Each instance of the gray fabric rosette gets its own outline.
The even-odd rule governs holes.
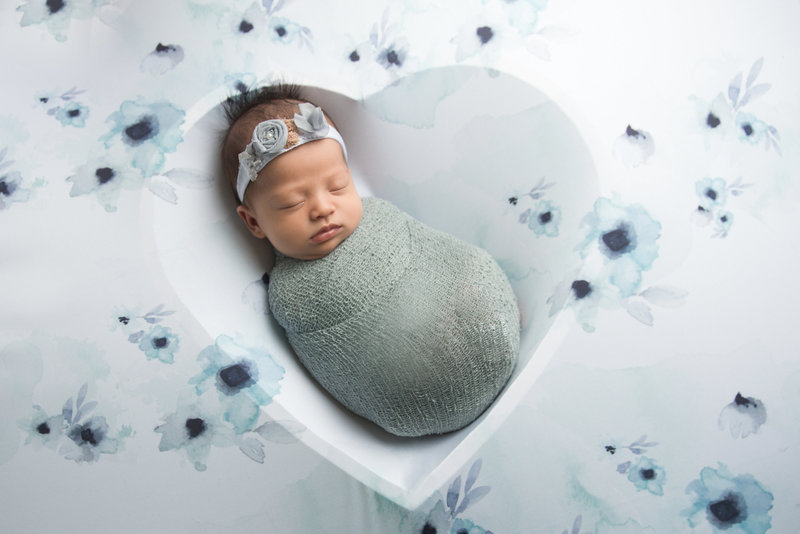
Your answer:
[[[270,278],[269,303],[273,316],[286,332],[289,341],[301,362],[324,389],[349,409],[398,436],[416,436],[445,433],[464,427],[477,418],[495,399],[513,372],[519,349],[519,314],[516,298],[504,273],[487,252],[422,224],[385,201],[365,197],[362,221],[350,237],[325,258],[309,261],[292,259],[279,254]]]

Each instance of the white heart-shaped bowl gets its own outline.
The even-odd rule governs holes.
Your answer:
[[[410,439],[394,437],[344,409],[322,390],[300,366],[275,321],[242,302],[243,290],[266,271],[271,260],[264,243],[251,237],[235,214],[232,193],[222,177],[207,189],[179,189],[180,199],[175,206],[144,194],[145,243],[150,245],[154,268],[212,339],[223,334],[241,336],[265,348],[287,371],[270,409],[280,409],[306,428],[299,439],[357,479],[408,509],[417,507],[470,459],[525,395],[557,349],[567,327],[551,328],[555,324],[547,299],[569,271],[580,268],[580,259],[575,251],[581,215],[589,211],[599,189],[591,154],[576,125],[553,99],[531,85],[509,75],[476,67],[455,66],[424,71],[407,77],[362,100],[322,89],[307,88],[306,96],[331,114],[347,143],[352,171],[361,195],[385,198],[423,222],[487,249],[505,270],[517,295],[523,319],[519,363],[507,387],[490,408],[468,428],[442,436]],[[170,160],[171,165],[217,174],[220,133],[225,127],[218,104],[227,96],[221,89],[188,110],[184,142]],[[532,219],[549,208],[556,231],[519,221]]]

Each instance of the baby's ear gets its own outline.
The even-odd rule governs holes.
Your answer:
[[[242,204],[236,207],[236,211],[252,234],[257,238],[262,239],[266,238],[266,235],[260,226],[253,212],[249,208]]]

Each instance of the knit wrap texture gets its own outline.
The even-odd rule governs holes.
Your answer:
[[[269,283],[269,306],[276,321],[282,326],[299,360],[319,384],[348,409],[399,436],[419,436],[454,431],[471,423],[491,404],[507,382],[515,366],[519,350],[519,313],[516,298],[504,273],[487,252],[422,224],[386,201],[364,197],[362,221],[351,235],[332,252],[319,260],[298,260],[278,254]]]

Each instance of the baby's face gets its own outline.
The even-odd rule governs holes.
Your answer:
[[[276,157],[260,172],[257,180],[248,186],[243,204],[238,207],[237,211],[253,234],[260,238],[267,238],[277,250],[289,257],[306,260],[319,259],[330,253],[352,233],[359,224],[362,214],[362,204],[354,185],[350,171],[344,159],[340,145],[334,139],[322,139],[304,144]]]

